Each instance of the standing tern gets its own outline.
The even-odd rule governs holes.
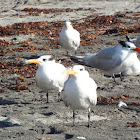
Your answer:
[[[80,33],[72,27],[71,22],[66,21],[66,23],[65,21],[61,31],[59,35],[59,42],[60,46],[64,48],[65,49],[66,49],[68,55],[68,50],[74,50],[76,54],[76,52],[77,49],[80,45]]]
[[[134,52],[140,52],[140,48],[136,47],[133,43],[129,42],[121,41],[120,40],[119,45],[113,47],[107,48],[106,48],[102,50],[97,53],[87,56],[81,58],[73,56],[71,56],[71,59],[76,62],[80,64],[88,66],[99,69],[100,70],[106,75],[113,76],[115,81],[115,79],[114,75],[117,74],[119,74],[124,71],[132,65],[137,58],[137,54]]]
[[[36,82],[36,84],[41,90],[42,88],[42,90],[47,92],[46,94],[47,98],[47,102],[48,104],[48,91],[51,90],[58,90],[59,92],[58,96],[59,95],[60,97],[60,92],[62,91],[64,84],[64,83],[67,79],[68,78],[68,74],[66,72],[67,69],[61,64],[60,63],[56,63],[54,59],[53,61],[53,56],[49,55],[43,55],[45,56],[41,56],[37,59],[34,59],[26,60],[27,63],[32,63],[39,64],[39,66],[37,70],[35,78]]]
[[[97,101],[97,94],[96,92],[97,86],[95,82],[92,78],[89,77],[89,75],[88,71],[86,71],[84,66],[80,65],[76,65],[66,71],[70,76],[67,80],[64,85],[63,96],[63,100],[66,106],[70,106],[73,110],[73,124],[74,126],[75,114],[74,110],[83,110],[88,109],[88,128],[90,125],[90,108],[92,105],[96,105]]]

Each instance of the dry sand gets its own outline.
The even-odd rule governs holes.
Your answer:
[[[76,125],[72,127],[72,110],[65,107],[63,102],[57,102],[57,91],[49,91],[49,103],[46,105],[46,97],[36,85],[34,77],[37,66],[33,65],[28,65],[24,63],[25,59],[37,57],[46,54],[56,54],[57,59],[61,59],[63,64],[67,66],[73,64],[65,55],[65,50],[59,47],[57,38],[64,20],[71,20],[75,28],[81,32],[81,45],[76,55],[84,55],[87,53],[94,53],[106,47],[117,45],[120,39],[125,40],[125,35],[128,34],[131,38],[139,36],[140,30],[139,22],[140,12],[140,2],[136,0],[117,1],[113,0],[85,0],[65,1],[57,0],[48,1],[46,0],[15,0],[11,1],[7,0],[0,0],[0,43],[1,47],[0,52],[0,87],[0,140],[62,140],[66,139],[75,140],[111,140],[115,139],[122,140],[140,140],[140,83],[139,76],[132,76],[124,77],[122,82],[118,77],[115,84],[111,78],[104,77],[104,75],[97,70],[87,67],[91,77],[95,80],[98,86],[98,99],[101,99],[95,107],[93,107],[94,112],[91,117],[91,125],[89,129],[87,126],[87,111],[78,111],[76,118]],[[47,9],[57,9],[56,11],[52,11],[47,14],[45,10],[40,12],[34,10],[29,12],[30,8]],[[107,17],[98,18],[103,15],[113,15],[117,12],[120,12],[118,17],[122,22],[116,21],[117,18]],[[118,104],[119,100],[124,102],[129,106],[119,108]],[[96,17],[97,16],[96,25],[90,27],[90,21]],[[20,11],[27,7],[29,11]],[[113,28],[117,29],[115,30],[108,31]],[[26,24],[21,24],[19,23],[28,23]],[[106,32],[108,34],[102,34]]]

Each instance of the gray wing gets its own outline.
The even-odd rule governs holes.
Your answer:
[[[117,55],[115,48],[106,48],[102,50],[98,53],[85,57],[83,59],[86,65],[88,65],[94,68],[101,69],[99,70],[109,71],[120,65],[122,61],[121,60],[119,56],[120,55]]]

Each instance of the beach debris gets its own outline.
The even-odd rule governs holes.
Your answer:
[[[124,106],[127,107],[127,104],[121,101],[119,101],[118,106],[120,107]]]
[[[112,95],[111,99],[115,100],[119,99],[117,97],[113,96]]]
[[[51,138],[47,138],[43,137],[40,139],[38,140],[51,140]]]
[[[130,103],[134,104],[138,104],[134,101]]]
[[[10,126],[20,126],[20,122],[19,121],[15,119],[10,117],[6,117],[0,116],[0,123],[1,125],[6,127],[7,125],[7,127]]]
[[[126,97],[122,95],[122,96],[119,97],[122,99],[126,99]]]
[[[86,140],[86,138],[82,136],[78,136],[77,139],[82,140]]]
[[[29,88],[25,85],[23,84],[19,84],[17,85],[8,85],[7,88],[11,90],[19,90],[17,91],[22,90],[27,90]]]
[[[23,82],[26,82],[26,80],[22,77],[18,77],[18,81],[19,80]]]
[[[132,128],[136,127],[140,127],[140,123],[134,122],[127,122],[127,127],[132,127]]]
[[[103,97],[104,96],[99,96],[97,99],[97,104],[108,105],[106,104],[111,104],[113,100],[114,99]]]

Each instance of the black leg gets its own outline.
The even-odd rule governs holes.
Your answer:
[[[68,51],[66,51],[67,57],[68,55]]]
[[[88,127],[90,127],[90,119],[91,111],[89,107],[88,112]]]
[[[60,102],[60,91],[58,94],[58,102]]]
[[[120,79],[122,82],[123,78],[121,72],[120,75]]]
[[[75,50],[75,57],[77,53]]]
[[[58,101],[59,103],[62,99],[61,98],[61,93],[59,91],[58,96]]]
[[[46,94],[47,100],[47,104],[48,102],[48,90]]]
[[[113,74],[112,77],[113,78],[115,83],[116,83],[115,76],[115,74]]]
[[[44,101],[43,100],[43,94],[40,95],[40,100]]]
[[[75,126],[75,111],[73,109],[73,126]]]

